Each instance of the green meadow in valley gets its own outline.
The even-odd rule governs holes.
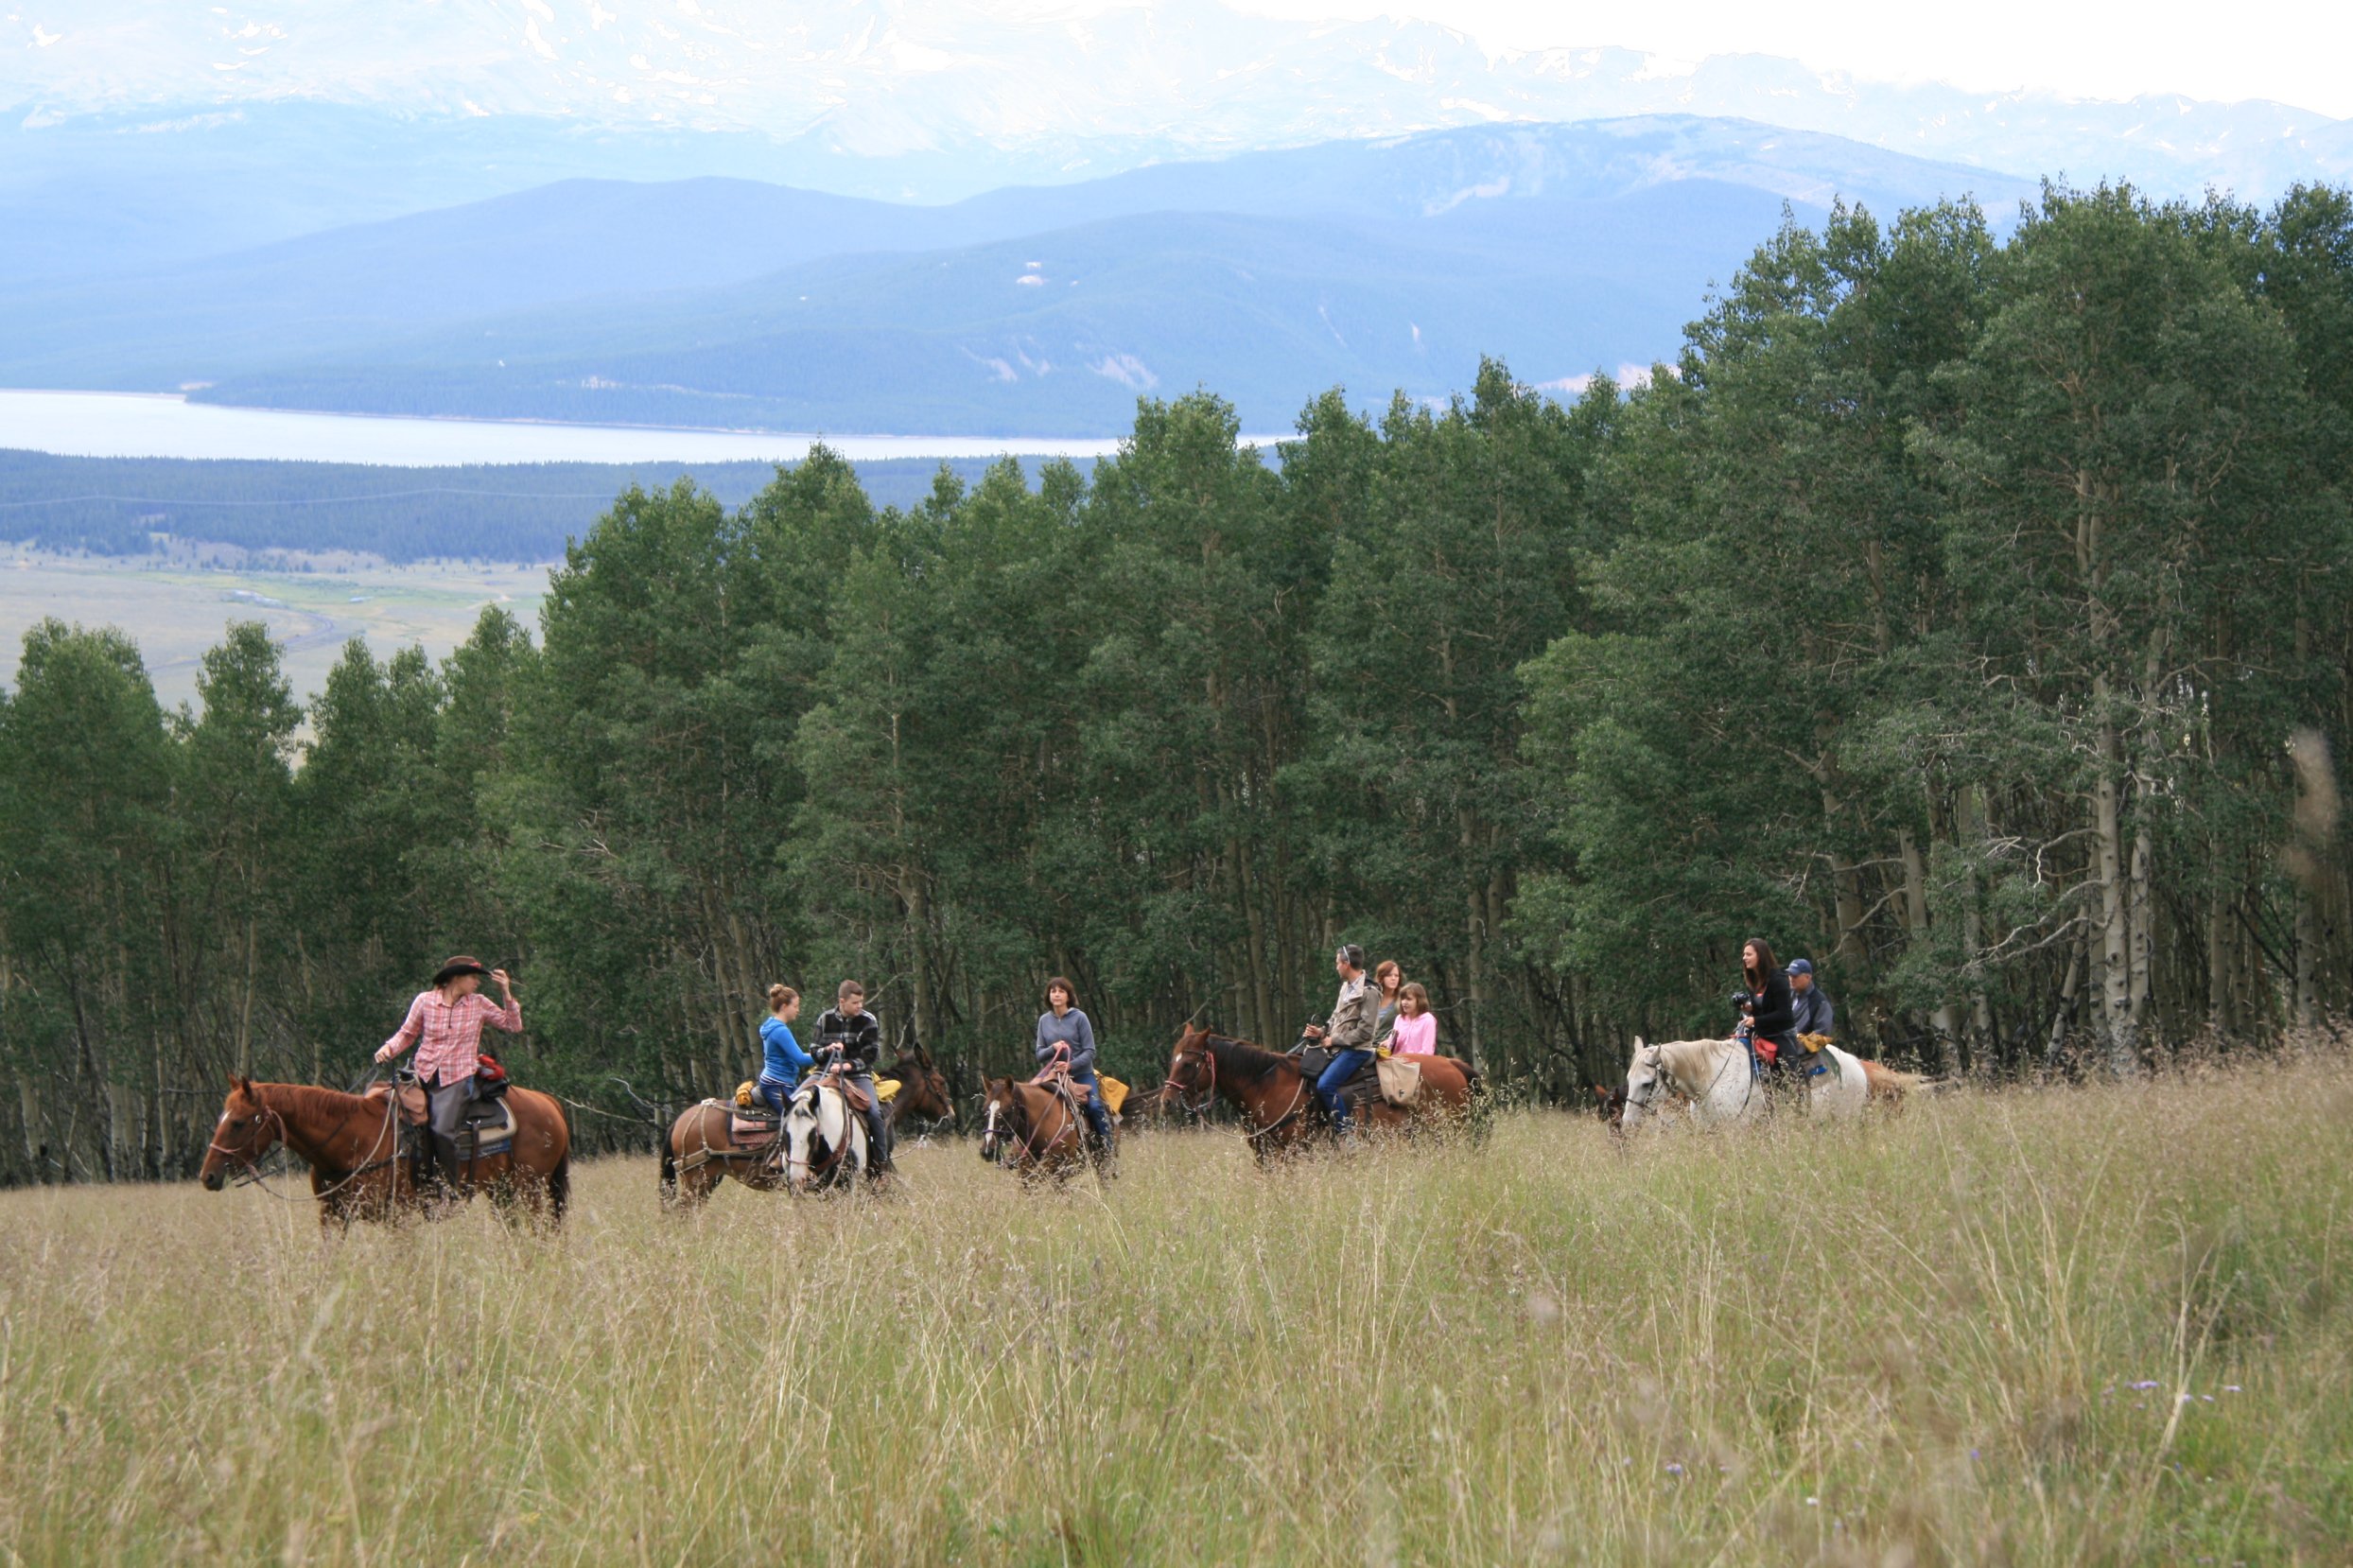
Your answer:
[[[2123,1086],[1956,1091],[1859,1125],[1617,1141],[1590,1117],[1505,1110],[1481,1140],[1321,1159],[1263,1176],[1229,1132],[1143,1134],[1110,1186],[1026,1193],[959,1141],[912,1151],[900,1198],[800,1202],[725,1187],[699,1220],[662,1212],[651,1156],[592,1161],[560,1237],[508,1229],[480,1206],[448,1222],[322,1239],[308,1202],[184,1185],[26,1190],[0,1195],[0,1543],[9,1562],[2341,1562],[2353,1533],[2353,1298],[2343,1287],[2353,1205],[2353,1066],[2326,1054]]]

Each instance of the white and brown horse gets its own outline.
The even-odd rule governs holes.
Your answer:
[[[1736,1039],[1703,1039],[1646,1043],[1637,1037],[1624,1089],[1618,1124],[1631,1132],[1647,1118],[1665,1118],[1679,1109],[1696,1125],[1740,1124],[1766,1116],[1770,1096],[1766,1085],[1754,1080],[1746,1048]],[[1860,1059],[1832,1043],[1822,1048],[1825,1069],[1807,1079],[1808,1110],[1814,1114],[1846,1118],[1859,1113],[1869,1101],[1900,1101],[1906,1091],[1923,1087],[1926,1080]]]

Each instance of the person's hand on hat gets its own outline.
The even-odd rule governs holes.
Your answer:
[[[503,995],[511,997],[513,993],[511,979],[507,971],[502,968],[495,968],[490,971],[490,978],[499,988]]]

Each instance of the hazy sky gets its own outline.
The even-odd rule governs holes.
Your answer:
[[[1711,53],[1749,52],[1796,58],[1817,67],[1889,80],[1945,80],[1976,91],[2039,86],[2081,96],[2118,98],[2167,92],[2222,101],[2263,96],[2341,117],[2353,117],[2353,5],[2344,0],[2293,0],[2240,10],[2175,0],[1983,0],[1965,6],[1925,5],[1898,0],[1810,0],[1804,4],[1677,0],[1639,7],[1534,0],[1233,0],[1243,9],[1289,17],[1407,15],[1467,30],[1491,49],[1613,44],[1695,61]]]

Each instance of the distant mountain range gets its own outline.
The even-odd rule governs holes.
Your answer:
[[[1672,357],[1710,282],[1724,280],[1789,212],[1815,220],[1840,196],[1881,211],[1963,196],[2007,213],[2033,188],[2020,178],[1910,158],[1834,137],[1685,116],[1568,125],[1481,128],[1153,166],[1077,185],[1009,188],[942,207],[884,203],[729,179],[641,184],[583,181],[119,276],[19,287],[0,333],[0,384],[166,389],[199,383],[206,400],[341,410],[875,432],[1087,435],[1125,429],[1138,394],[1217,389],[1260,430],[1284,429],[1308,399],[1336,384],[1374,406],[1397,391],[1434,399],[1469,385],[1481,354],[1505,355],[1523,376],[1558,385]]]
[[[1467,36],[1421,22],[1315,23],[1253,17],[1214,0],[984,8],[967,0],[246,0],[221,7],[136,0],[12,0],[0,19],[0,278],[85,273],[127,256],[172,259],[234,250],[334,226],[472,201],[573,177],[669,180],[718,174],[896,201],[954,201],[1004,184],[1087,181],[1156,163],[1468,126],[1668,114],[1729,117],[1843,137],[1910,156],[2085,183],[2126,177],[2160,194],[2195,196],[2210,185],[2264,200],[2296,182],[2353,177],[2353,124],[2274,102],[2211,103],[2161,95],[2119,103],[1858,80],[1765,56],[1719,56],[1687,66],[1621,48],[1567,48],[1492,57]]]
[[[1368,403],[1459,391],[1487,352],[1550,384],[1672,355],[1682,324],[1789,210],[1810,222],[1839,195],[1879,210],[1969,194],[2004,218],[2042,178],[2128,178],[2159,194],[2268,197],[2297,182],[2353,177],[2353,125],[2273,103],[2100,102],[1858,81],[1753,55],[1680,65],[1617,48],[1490,55],[1466,36],[1421,22],[1308,23],[1250,16],[1215,0],[1090,0],[987,9],[967,0],[255,0],[168,7],[147,0],[9,0],[0,34],[0,385],[159,389],[196,385],[204,398],[305,408],[828,429],[1078,435],[1125,428],[1136,394],[1215,387],[1268,429],[1333,383]]]

